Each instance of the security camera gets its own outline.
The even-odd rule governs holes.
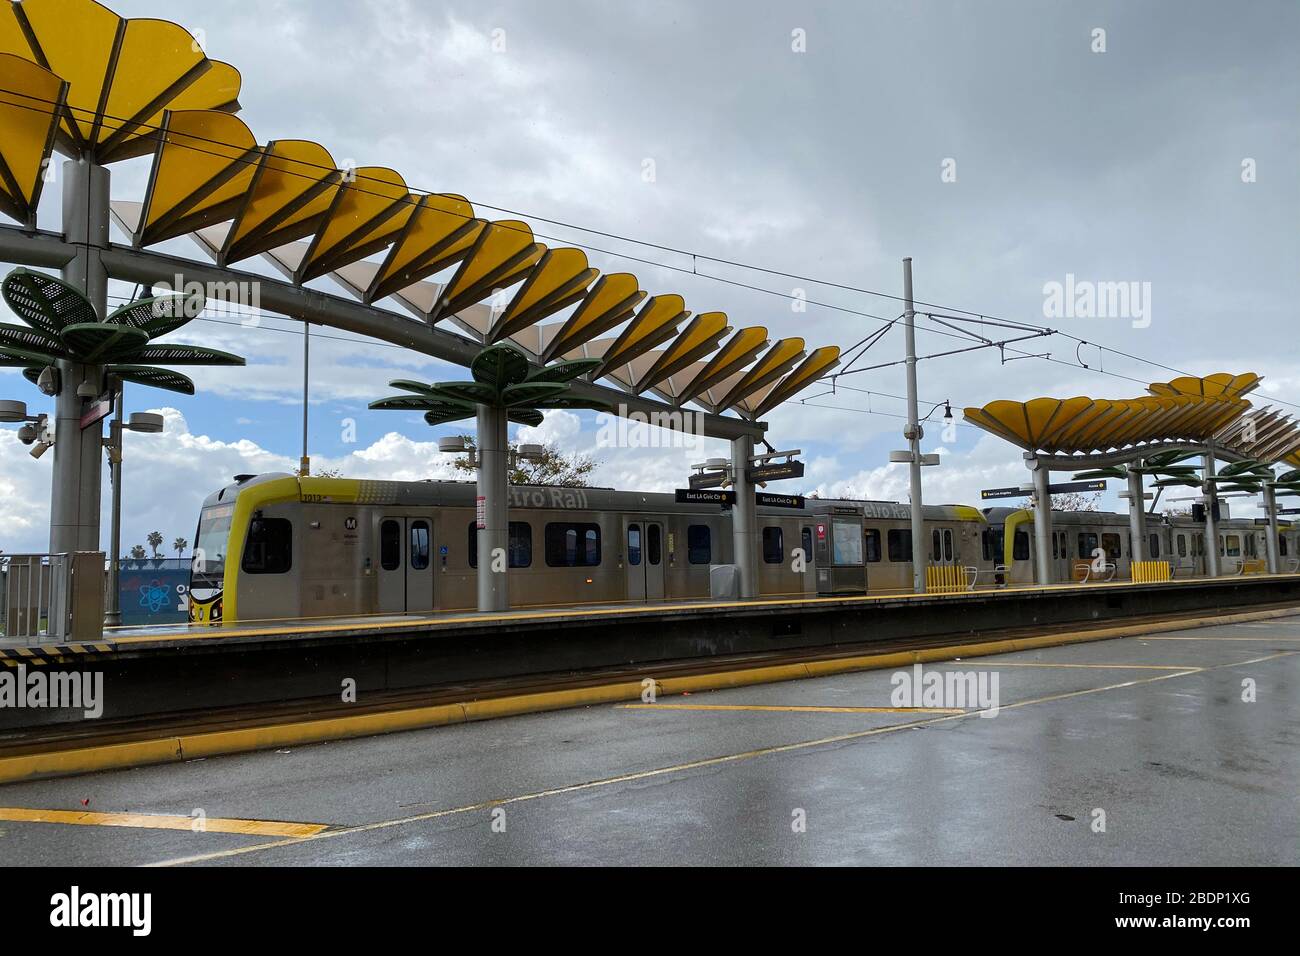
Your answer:
[[[42,393],[48,396],[55,396],[61,391],[61,382],[59,370],[53,366],[46,366],[40,373],[37,380],[37,386]]]
[[[19,428],[17,434],[18,439],[25,445],[30,445],[35,442],[38,436],[38,432],[36,428],[33,424],[28,423]]]
[[[44,442],[39,442],[30,451],[29,453],[34,459],[38,459],[44,455],[47,450],[51,447],[50,443]]]

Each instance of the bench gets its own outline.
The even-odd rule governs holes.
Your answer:
[[[1103,581],[1108,582],[1114,579],[1117,570],[1115,562],[1104,562],[1100,571],[1094,570],[1092,561],[1077,561],[1072,564],[1073,579],[1079,583],[1088,583],[1092,581]]]
[[[965,566],[964,571],[967,576],[967,591],[974,591],[982,575],[993,576],[992,585],[1001,589],[1007,586],[1006,576],[1009,572],[1007,565],[997,565],[990,569],[981,569],[975,566]],[[1002,581],[997,580],[997,575],[1002,575]]]

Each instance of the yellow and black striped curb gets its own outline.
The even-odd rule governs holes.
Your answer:
[[[54,644],[0,647],[0,666],[16,667],[21,664],[36,666],[52,664],[81,663],[88,657],[112,653],[116,647],[109,642]]]

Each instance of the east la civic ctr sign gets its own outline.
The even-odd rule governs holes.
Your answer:
[[[736,504],[736,492],[731,490],[696,489],[675,489],[676,503],[705,503],[729,505]],[[754,496],[756,504],[760,506],[801,509],[806,505],[804,496],[758,493]]]

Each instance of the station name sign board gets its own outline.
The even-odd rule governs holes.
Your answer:
[[[756,493],[756,504],[762,506],[801,509],[805,507],[805,497],[796,495],[787,495],[764,493]]]
[[[694,489],[675,489],[676,503],[707,503],[731,505],[736,502],[736,493],[732,490]]]
[[[1107,486],[1105,480],[1091,480],[1049,484],[1048,489],[1049,494],[1060,494],[1076,492],[1105,491]],[[981,499],[989,499],[1015,497],[1025,497],[1033,492],[1017,487],[1003,487],[1005,488],[985,489],[981,491]]]

